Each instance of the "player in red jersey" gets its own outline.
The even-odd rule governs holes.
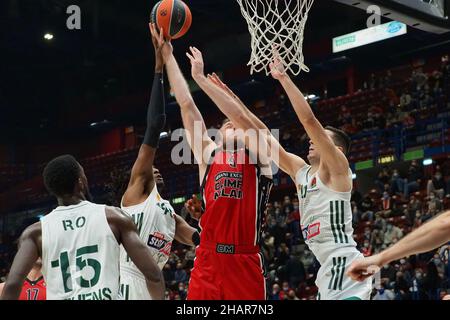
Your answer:
[[[188,141],[199,166],[199,173],[204,205],[204,210],[199,223],[201,228],[200,243],[196,251],[196,257],[189,286],[188,300],[266,300],[266,294],[264,264],[259,245],[263,215],[272,183],[269,160],[258,153],[258,148],[247,150],[238,138],[234,124],[226,120],[221,129],[221,141],[216,143],[208,136],[204,120],[191,95],[187,84],[173,55],[171,43],[166,42],[163,51],[167,72],[171,86],[181,110],[182,118]],[[229,145],[238,147],[225,149]]]
[[[46,285],[41,271],[42,263],[40,258],[36,263],[33,268],[28,275],[23,285],[22,290],[20,294],[19,300],[46,300]],[[4,288],[4,283],[0,283],[0,297]]]

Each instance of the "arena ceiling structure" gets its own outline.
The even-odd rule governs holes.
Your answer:
[[[0,53],[3,69],[0,79],[0,106],[2,114],[0,118],[0,143],[19,143],[32,137],[40,137],[44,140],[63,134],[89,134],[94,122],[100,123],[107,118],[106,124],[122,121],[139,121],[142,117],[133,110],[124,109],[118,117],[109,117],[108,101],[139,92],[149,92],[152,75],[153,54],[147,25],[151,8],[157,1],[143,0],[32,0],[2,0],[0,4],[0,25],[5,32],[0,35],[0,39],[4,45]],[[333,54],[328,48],[325,53],[316,50],[320,43],[327,43],[331,49],[331,38],[366,28],[367,14],[357,8],[332,0],[318,0],[314,5],[309,18],[305,36],[305,55],[312,71],[333,68],[341,62],[382,64],[416,51],[449,45],[449,34],[434,34],[416,29],[394,42],[376,44],[342,54]],[[186,0],[193,13],[193,25],[188,35],[174,43],[175,52],[186,75],[190,73],[184,53],[189,44],[197,46],[205,51],[208,67],[214,71],[246,65],[250,51],[250,38],[246,24],[240,13],[239,7],[234,0]],[[74,3],[81,8],[82,30],[67,30],[66,23],[68,16],[65,9]],[[93,114],[80,120],[74,120],[73,114]],[[147,101],[136,99],[137,103],[145,109]],[[385,16],[382,21],[390,21]]]

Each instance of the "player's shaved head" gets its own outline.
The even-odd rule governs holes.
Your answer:
[[[74,194],[76,185],[78,181],[82,174],[82,169],[80,165],[74,157],[70,155],[63,155],[52,160],[47,164],[45,168],[43,173],[44,183],[46,187],[49,192],[57,197],[61,197]]]

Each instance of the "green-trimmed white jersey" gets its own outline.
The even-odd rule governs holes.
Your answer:
[[[139,235],[142,241],[148,246],[155,261],[161,270],[167,262],[170,256],[172,244],[175,237],[176,227],[175,212],[169,201],[163,199],[159,194],[156,185],[148,197],[143,203],[129,207],[122,206],[122,210],[133,219],[137,226]],[[121,276],[120,285],[121,297],[126,300],[150,300],[151,298],[148,292],[144,276],[130,259],[123,247],[121,247],[120,262],[120,272]]]
[[[302,168],[296,175],[296,184],[298,193],[301,227],[302,233],[307,245],[321,264],[324,264],[330,254],[334,253],[338,250],[346,250],[357,251],[356,247],[356,243],[353,238],[351,198],[351,192],[337,192],[332,190],[323,184],[319,177],[319,173],[309,176],[312,167],[307,165]],[[349,168],[349,174],[350,180],[352,173]]]
[[[42,219],[42,271],[47,287],[47,300],[116,300],[119,292],[119,262],[120,254],[119,245],[108,223],[104,205],[99,205],[86,201],[84,201],[76,205],[70,206],[60,206]]]
[[[351,192],[336,192],[324,185],[317,172],[310,176],[311,166],[306,166],[297,173],[296,182],[298,191],[302,233],[307,244],[321,265],[317,277],[316,284],[319,290],[318,295],[318,300],[369,300],[372,286],[372,277],[362,282],[356,282],[346,275],[346,271],[353,261],[363,258],[362,254],[357,250],[353,235],[351,201]],[[349,169],[349,178],[351,179],[352,173]]]

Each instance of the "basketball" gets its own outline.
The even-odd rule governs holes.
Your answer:
[[[176,39],[180,38],[185,35],[190,28],[192,23],[192,16],[191,12],[189,8],[183,1],[179,0],[164,0],[157,3],[154,7],[151,14],[151,22],[157,24],[158,28],[162,28],[166,39]]]

